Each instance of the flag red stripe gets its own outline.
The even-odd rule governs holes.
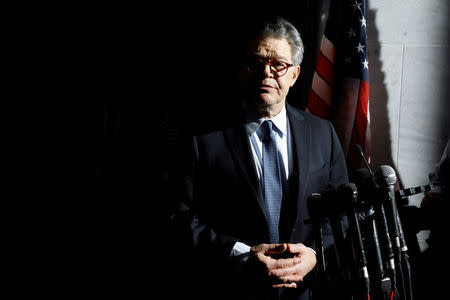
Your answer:
[[[333,63],[334,62],[336,49],[333,43],[329,40],[328,40],[326,36],[323,36],[321,43],[320,49],[321,51],[328,60]]]
[[[357,114],[358,100],[359,94],[360,80],[355,78],[345,78],[342,82],[342,93],[338,99],[337,98],[339,104],[334,108],[333,115],[333,125],[334,125],[342,147],[345,155],[348,153],[352,144],[352,135],[353,129],[355,122],[355,117]]]
[[[352,137],[351,141],[351,145],[358,144],[362,147],[367,160],[370,161],[369,141],[368,136],[370,133],[368,115],[368,105],[369,87],[369,83],[365,81],[361,81],[360,83],[358,95],[359,100],[355,117],[355,121],[353,127]],[[354,168],[363,167],[360,157],[359,157],[352,152],[348,152],[349,156],[347,157],[349,165]]]
[[[329,119],[330,113],[330,106],[329,106],[313,91],[312,90],[309,96],[307,108],[311,114],[315,115],[324,119]]]
[[[332,94],[332,89],[328,82],[323,79],[319,74],[315,72],[313,77],[312,84],[312,89],[322,100],[328,104],[328,106],[331,106]]]
[[[368,120],[368,102],[369,86],[367,82],[361,81],[360,85],[359,94],[359,98],[357,110],[356,121],[356,132],[355,137],[357,140],[356,142],[364,148],[366,132]]]
[[[363,80],[361,80],[359,93],[359,97],[362,108],[362,111],[367,120],[368,113],[368,109],[369,91],[369,83]]]
[[[316,72],[331,86],[332,86],[333,78],[333,65],[324,55],[321,51],[319,53],[317,62],[316,67]]]

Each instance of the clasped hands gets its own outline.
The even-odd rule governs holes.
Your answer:
[[[301,243],[296,244],[285,243],[281,244],[262,244],[251,247],[249,255],[247,259],[247,263],[252,264],[261,276],[268,280],[270,285],[275,288],[285,287],[290,288],[296,288],[298,282],[301,282],[306,275],[313,269],[316,263],[316,256],[314,252]]]

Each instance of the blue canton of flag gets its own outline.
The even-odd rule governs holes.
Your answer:
[[[343,23],[344,31],[342,46],[344,67],[344,76],[349,77],[358,78],[368,82],[368,63],[366,29],[367,25],[365,17],[365,2],[360,0],[349,0],[344,2],[346,2],[347,6],[343,11],[343,19],[345,22]]]

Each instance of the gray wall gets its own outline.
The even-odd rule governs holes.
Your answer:
[[[435,163],[439,160],[445,145],[450,136],[450,113],[449,40],[450,24],[448,20],[450,9],[450,1],[446,0],[368,0],[367,23],[369,51],[370,89],[370,111],[372,146],[372,163],[375,167],[384,164],[388,164],[395,168],[404,187],[428,184],[428,173],[432,171]],[[419,204],[423,195],[410,197],[411,204]]]
[[[429,174],[439,160],[446,143],[450,136],[450,110],[449,43],[450,23],[448,19],[450,12],[450,0],[369,0],[368,5],[367,18],[370,82],[370,112],[372,147],[372,163],[374,167],[385,164],[391,165],[395,169],[403,187],[409,187],[427,184]],[[422,251],[428,247],[426,240],[430,232],[425,230],[416,234]],[[409,204],[420,205],[423,194],[409,197]]]

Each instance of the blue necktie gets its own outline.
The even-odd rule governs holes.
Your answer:
[[[268,220],[270,243],[279,243],[279,233],[278,228],[282,198],[282,186],[280,172],[280,166],[275,139],[275,133],[272,129],[273,124],[271,120],[263,122],[260,127],[261,132],[263,135],[263,178],[264,176],[263,187]]]

